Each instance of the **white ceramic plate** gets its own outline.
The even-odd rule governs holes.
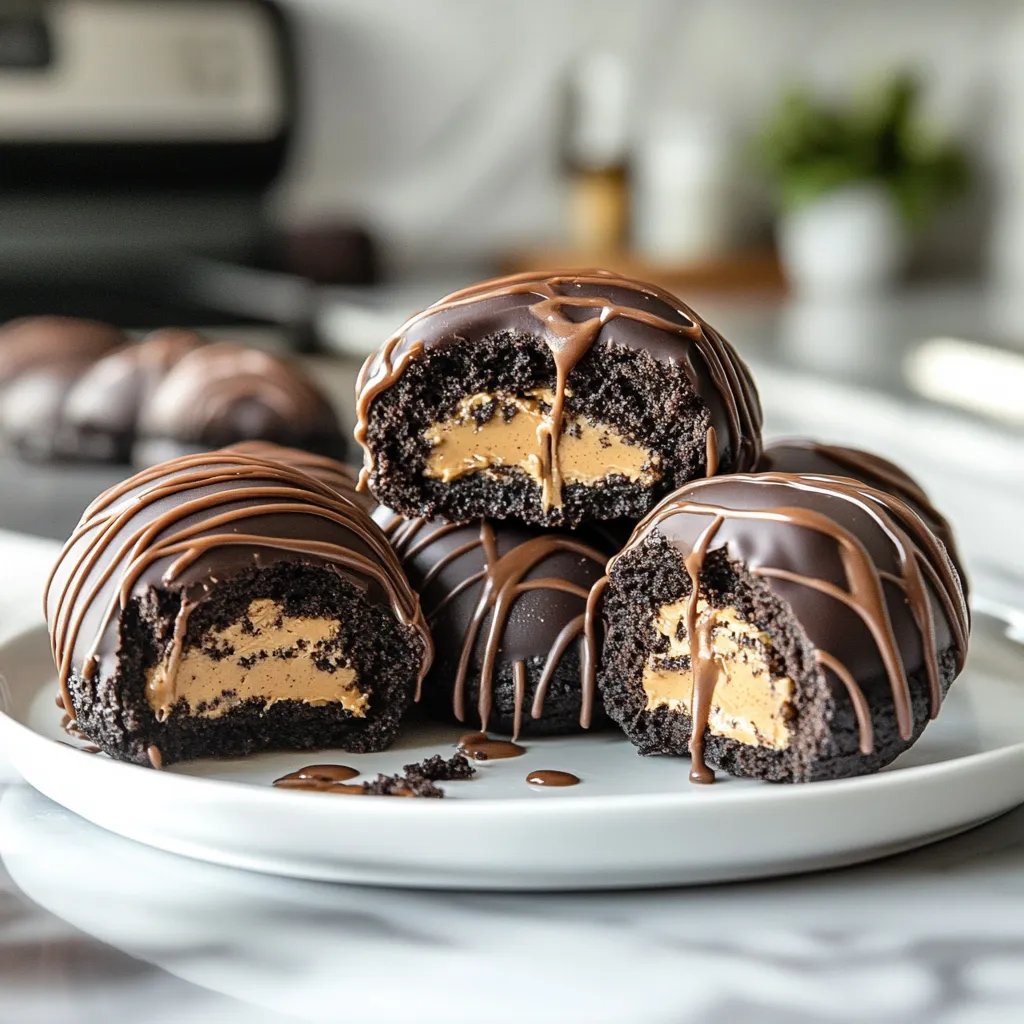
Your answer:
[[[990,621],[977,621],[969,665],[922,739],[888,769],[874,777],[798,786],[777,786],[723,778],[711,788],[689,785],[685,758],[639,758],[625,738],[612,732],[527,742],[527,755],[481,766],[471,781],[445,784],[447,800],[342,799],[323,794],[274,790],[272,779],[314,761],[350,764],[371,776],[439,752],[449,752],[459,732],[447,729],[413,729],[389,752],[362,756],[336,752],[267,754],[244,759],[195,762],[160,772],[85,754],[55,741],[63,738],[54,699],[57,688],[45,634],[37,628],[0,647],[0,746],[28,782],[55,801],[110,831],[169,851],[227,865],[290,876],[382,885],[476,889],[583,889],[702,883],[794,873],[855,863],[922,845],[972,827],[1024,801],[1024,677],[1021,654]],[[575,772],[584,782],[574,788],[536,791],[524,779],[535,768]]]

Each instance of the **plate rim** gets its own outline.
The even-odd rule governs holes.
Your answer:
[[[935,762],[855,777],[800,784],[769,784],[734,789],[730,787],[702,787],[705,794],[696,800],[688,788],[675,792],[576,795],[570,800],[537,800],[537,794],[527,790],[522,795],[439,801],[388,801],[323,801],[321,793],[288,791],[273,798],[297,801],[292,807],[338,806],[341,817],[428,814],[451,816],[480,814],[500,808],[530,815],[558,814],[589,815],[599,808],[620,811],[626,807],[646,813],[654,809],[683,814],[698,807],[702,813],[720,804],[758,804],[829,799],[838,791],[864,793],[916,783],[935,783],[933,777],[987,769],[991,762],[1024,758],[1024,733],[1021,740],[1000,747]],[[153,778],[151,785],[169,788],[197,785],[212,793],[213,788],[244,800],[263,801],[272,788],[241,781],[151,769],[106,757],[94,758],[95,771],[134,769],[148,772]],[[0,670],[0,739],[8,731],[21,738],[22,743],[45,743],[55,748],[49,753],[59,758],[70,758],[83,753],[70,746],[65,747],[12,716],[8,711],[12,685]],[[38,623],[11,634],[0,643],[0,658],[19,645],[35,643],[47,634],[46,625]],[[16,757],[12,757],[4,748],[19,773],[28,780]]]

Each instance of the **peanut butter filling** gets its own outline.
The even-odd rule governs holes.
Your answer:
[[[206,637],[202,646],[183,652],[175,662],[173,651],[147,672],[146,697],[158,720],[164,721],[181,698],[187,700],[190,715],[215,719],[248,699],[264,701],[264,711],[280,700],[296,700],[315,706],[339,704],[357,717],[365,717],[368,697],[356,687],[356,670],[343,664],[340,653],[324,654],[324,646],[337,636],[338,621],[324,618],[288,618],[279,604],[267,598],[251,601],[246,618]],[[326,657],[334,671],[327,671],[316,665]]]
[[[423,436],[432,446],[423,475],[446,483],[471,473],[513,468],[526,473],[540,486],[544,487],[543,436],[551,431],[554,394],[550,389],[536,389],[518,397],[480,393],[462,398],[453,417],[429,427]],[[563,484],[596,485],[615,475],[649,486],[659,478],[659,457],[626,440],[615,427],[566,414],[557,449],[557,462]],[[487,408],[497,403],[492,412]]]
[[[702,598],[697,605],[698,622],[710,626],[711,646],[718,671],[708,724],[711,733],[750,745],[782,750],[789,746],[791,738],[789,723],[795,688],[791,678],[771,676],[765,652],[771,645],[770,638],[751,624],[740,619],[734,609],[712,609]],[[687,599],[660,607],[652,623],[653,628],[669,640],[669,651],[650,655],[643,674],[643,685],[647,698],[647,711],[666,706],[671,711],[690,712],[693,681],[692,670],[666,667],[664,662],[689,655],[689,641],[685,634]]]

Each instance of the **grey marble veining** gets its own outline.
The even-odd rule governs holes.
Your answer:
[[[1024,1002],[1024,808],[957,839],[866,867],[773,882],[663,891],[598,894],[483,895],[370,889],[273,878],[190,861],[122,840],[60,809],[26,787],[15,784],[0,795],[0,1022],[113,1020],[445,1022],[470,1014],[491,1021],[685,1022],[711,1019],[962,1024],[1013,1021]]]

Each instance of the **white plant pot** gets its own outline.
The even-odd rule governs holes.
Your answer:
[[[780,255],[789,285],[798,293],[856,294],[882,291],[891,285],[902,269],[907,251],[906,229],[888,192],[880,186],[865,184],[838,190],[784,215],[778,223],[777,238]]]

